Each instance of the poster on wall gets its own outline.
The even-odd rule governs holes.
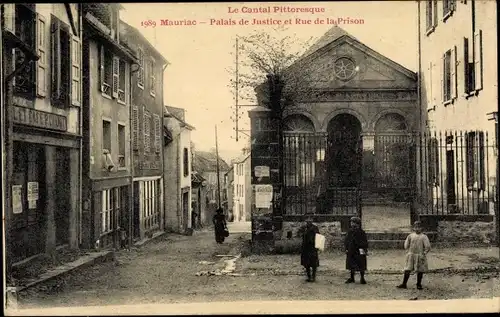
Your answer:
[[[23,209],[22,202],[22,185],[13,185],[12,188],[12,204],[13,212],[14,214],[18,214],[22,213]]]
[[[255,185],[255,200],[256,208],[264,208],[268,209],[271,207],[271,203],[273,195],[273,186],[271,185]]]
[[[258,178],[269,177],[270,175],[270,170],[269,166],[255,166],[254,171],[255,177]]]
[[[35,201],[39,199],[39,194],[38,196],[39,190],[38,182],[28,182],[27,187],[28,192],[27,197],[28,195],[28,200],[30,201],[34,200]]]

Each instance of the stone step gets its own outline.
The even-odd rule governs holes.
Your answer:
[[[370,231],[366,232],[367,238],[370,241],[404,241],[410,232],[368,232]],[[436,241],[437,237],[437,233],[435,232],[426,232],[426,234],[429,238],[430,242],[432,242]],[[341,234],[345,237],[345,232]]]
[[[404,244],[405,240],[369,240],[368,243],[369,249],[404,249]]]

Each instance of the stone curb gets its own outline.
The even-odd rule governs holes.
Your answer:
[[[469,273],[473,272],[480,273],[487,273],[500,272],[500,267],[480,267],[464,269],[453,268],[449,268],[443,268],[430,270],[425,274],[450,273],[458,274],[463,273]],[[244,272],[237,272],[238,276],[249,276],[258,274],[261,275],[304,275],[303,271],[282,271],[259,269],[249,269]],[[372,274],[375,275],[398,275],[403,273],[403,270],[367,270],[366,273],[368,275]],[[345,270],[326,269],[328,270],[320,270],[317,272],[326,273],[344,273],[347,271]]]
[[[90,267],[98,263],[106,262],[109,260],[114,259],[114,251],[104,251],[97,254],[89,256],[89,259],[81,263],[78,263],[83,257],[72,262],[61,265],[50,270],[49,272],[42,274],[42,277],[23,286],[9,288],[17,293],[26,290],[35,286],[52,280],[63,276],[71,272]]]
[[[168,232],[155,232],[151,238],[146,238],[141,240],[134,243],[133,246],[137,247],[141,247],[155,240],[168,234]]]

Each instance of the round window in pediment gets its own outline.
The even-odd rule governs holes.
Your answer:
[[[337,78],[341,80],[346,81],[352,78],[356,73],[356,67],[355,63],[351,58],[345,57],[341,57],[336,60],[334,64],[334,74]]]

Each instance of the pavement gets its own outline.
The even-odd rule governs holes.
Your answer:
[[[227,223],[228,231],[231,233],[251,233],[251,222],[249,221],[244,221],[240,222],[229,222]]]
[[[348,274],[343,268],[344,255],[332,253],[321,254],[321,265],[316,283],[306,283],[301,273],[299,255],[241,256],[245,243],[250,237],[249,233],[231,233],[223,245],[216,244],[213,232],[205,230],[191,236],[173,235],[163,235],[139,248],[115,252],[115,261],[100,263],[86,269],[67,274],[63,283],[58,282],[57,287],[33,287],[20,293],[17,314],[22,313],[26,309],[37,309],[38,313],[51,314],[40,309],[62,307],[92,307],[100,306],[99,315],[117,305],[130,305],[117,311],[132,315],[142,305],[148,305],[149,309],[165,307],[169,313],[189,314],[201,309],[203,313],[269,312],[300,312],[311,305],[310,311],[338,312],[339,306],[332,301],[374,300],[409,301],[414,300],[426,301],[462,299],[484,299],[500,296],[500,290],[497,248],[433,250],[430,260],[431,268],[442,267],[469,268],[465,270],[444,269],[424,276],[424,290],[416,290],[413,276],[406,291],[394,287],[401,282],[401,269],[402,253],[397,250],[373,253],[369,257],[367,277],[368,284],[343,284]],[[323,306],[312,305],[311,300],[324,302]],[[271,301],[277,305],[262,306],[263,301]],[[393,304],[379,307],[387,309],[400,306]],[[483,309],[490,309],[492,305],[482,304]],[[376,268],[393,270],[376,272]],[[358,306],[350,309],[369,309]],[[78,308],[78,313],[83,315],[83,310]],[[259,311],[256,307],[266,307]],[[249,304],[258,301],[259,305]]]

